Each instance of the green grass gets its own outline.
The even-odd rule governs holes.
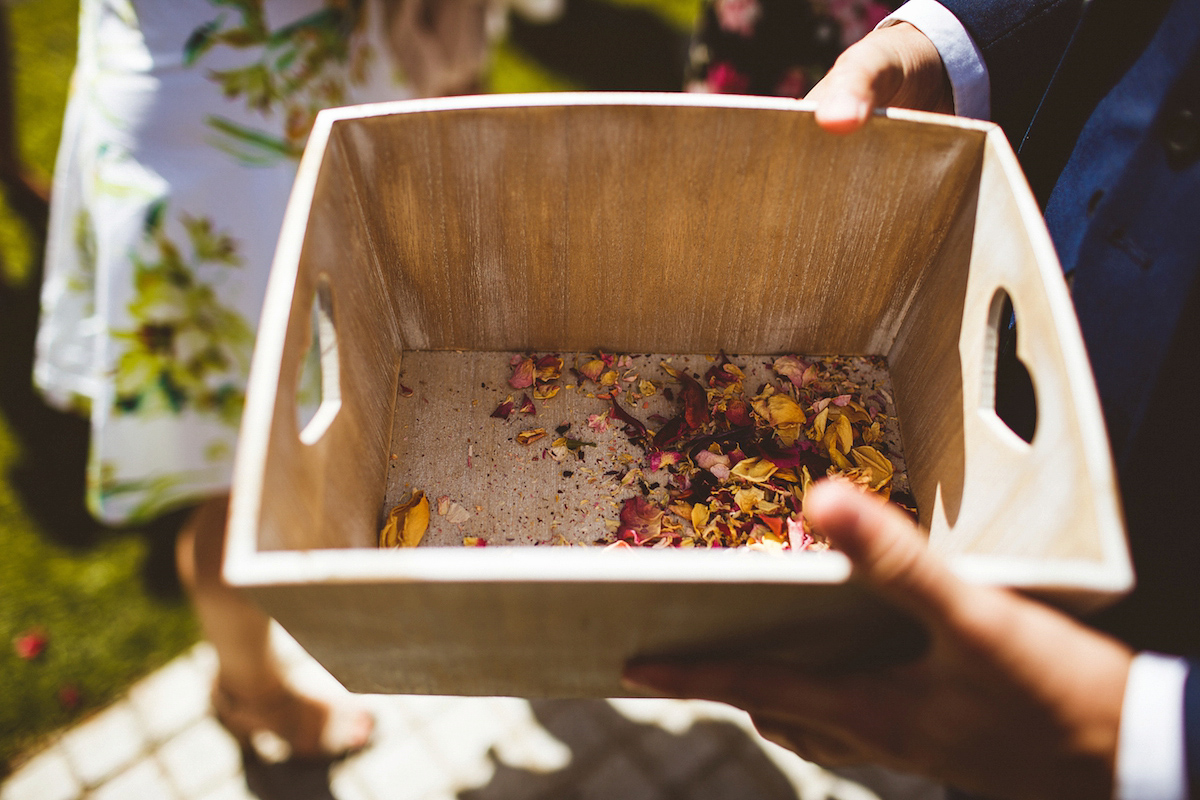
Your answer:
[[[24,452],[28,431],[14,430],[8,418],[0,416],[0,776],[19,754],[38,745],[49,734],[111,700],[141,676],[170,659],[198,638],[196,622],[183,602],[158,600],[145,589],[144,568],[150,544],[141,532],[99,532],[86,547],[66,548],[53,542],[74,538],[69,532],[41,530],[9,484],[13,467],[36,454]],[[32,175],[49,184],[75,52],[77,0],[29,0],[9,4],[20,148]],[[23,290],[15,296],[23,303],[36,303],[37,245],[19,220],[6,206],[0,207],[0,280]],[[50,641],[41,656],[29,662],[18,657],[12,642],[34,626],[45,630]],[[5,309],[0,321],[5,347],[25,346],[30,332],[10,330],[13,309]],[[59,698],[64,689],[77,691],[81,702],[72,709]],[[28,374],[4,374],[0,382],[29,381]],[[54,453],[38,453],[39,459],[54,459]],[[81,498],[63,498],[63,502],[81,502]]]

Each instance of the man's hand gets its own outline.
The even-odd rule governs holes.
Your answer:
[[[826,481],[811,488],[803,506],[810,523],[850,558],[857,578],[921,621],[930,633],[931,649],[916,662],[869,672],[819,677],[769,662],[639,663],[626,668],[627,683],[668,695],[719,700],[748,710],[763,735],[811,760],[828,765],[873,762],[939,779],[995,798],[1106,798],[1111,797],[1121,706],[1132,654],[1126,647],[1041,604],[1001,589],[966,584],[928,550],[923,536],[902,512],[842,482]]]
[[[872,32],[842,53],[828,73],[809,93],[806,98],[817,101],[816,120],[823,129],[833,133],[850,133],[863,126],[874,109],[884,106],[894,106],[953,114],[954,106],[952,89],[940,56],[935,46],[921,31],[908,23],[899,23]]]

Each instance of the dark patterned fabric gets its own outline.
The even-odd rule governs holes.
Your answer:
[[[827,71],[841,52],[875,27],[884,17],[901,4],[903,0],[707,0],[690,52],[687,85],[688,91],[802,97]]]

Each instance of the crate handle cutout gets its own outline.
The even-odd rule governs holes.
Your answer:
[[[1003,288],[998,288],[992,298],[984,341],[984,357],[983,384],[980,396],[983,403],[987,404],[1004,426],[1027,444],[1031,444],[1037,431],[1038,409],[1035,384],[1028,369],[1017,354],[1019,330],[1019,321],[1010,294]]]
[[[298,436],[305,445],[313,445],[321,439],[341,410],[339,355],[336,328],[334,322],[333,300],[328,274],[320,273],[313,301],[313,318],[316,328],[317,355],[316,366],[320,374],[320,402],[313,416],[303,427]]]

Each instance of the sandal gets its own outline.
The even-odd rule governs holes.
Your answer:
[[[362,750],[370,743],[375,725],[374,716],[368,711],[347,702],[331,703],[304,695],[284,687],[267,697],[248,700],[236,696],[214,682],[211,700],[215,718],[238,742],[244,752],[251,752],[268,764],[291,760],[313,760],[328,761],[340,759]]]

